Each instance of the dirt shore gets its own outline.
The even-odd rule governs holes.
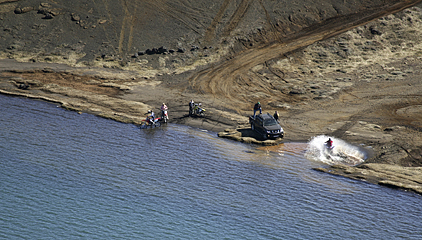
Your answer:
[[[406,58],[392,63],[384,67],[391,70],[383,70],[364,79],[360,76],[369,74],[374,68],[361,68],[359,73],[349,73],[350,78],[345,79],[342,73],[336,75],[339,81],[330,83],[334,86],[345,84],[345,88],[325,97],[311,97],[309,92],[301,94],[301,100],[274,104],[271,102],[263,104],[264,112],[272,112],[277,109],[281,114],[281,124],[286,132],[284,141],[308,141],[311,137],[324,134],[342,139],[356,145],[371,147],[375,154],[363,164],[356,167],[344,166],[334,166],[317,170],[396,188],[422,193],[422,136],[421,132],[422,126],[422,73],[419,69],[422,64],[422,58]],[[55,102],[70,110],[89,113],[123,122],[138,124],[143,120],[148,109],[158,109],[162,102],[166,102],[170,109],[171,122],[218,132],[230,129],[248,129],[247,117],[252,111],[240,108],[238,112],[221,107],[222,100],[206,94],[195,94],[186,90],[166,86],[165,79],[154,80],[146,79],[135,81],[129,72],[87,68],[73,68],[63,65],[27,63],[18,63],[13,60],[0,60],[0,93],[15,95]],[[207,116],[203,118],[189,117],[187,104],[190,99],[201,101],[207,110]],[[392,80],[376,77],[383,74]]]
[[[255,101],[261,101],[264,113],[279,111],[285,134],[283,141],[309,141],[313,136],[324,135],[336,137],[355,145],[371,148],[374,154],[362,164],[355,166],[336,165],[316,170],[391,187],[422,193],[422,9],[413,8],[382,17],[375,21],[361,25],[386,13],[398,11],[419,1],[401,1],[401,4],[387,6],[380,12],[368,11],[367,15],[352,14],[337,18],[343,25],[335,22],[320,23],[316,29],[304,28],[280,41],[266,40],[256,47],[249,37],[247,47],[237,49],[235,44],[229,47],[193,49],[185,58],[170,52],[147,54],[129,59],[126,65],[120,60],[104,56],[89,64],[72,64],[56,60],[45,52],[32,56],[25,56],[15,44],[0,53],[0,93],[21,96],[54,102],[69,110],[88,113],[127,123],[140,124],[148,109],[158,110],[163,101],[169,106],[170,122],[185,125],[216,132],[235,134],[249,134],[247,121]],[[202,103],[207,113],[205,118],[188,116],[188,103],[191,99]],[[81,42],[72,47],[63,47],[70,56],[76,56]],[[228,24],[225,29],[235,28],[233,19],[232,26]],[[213,30],[208,28],[206,34]]]

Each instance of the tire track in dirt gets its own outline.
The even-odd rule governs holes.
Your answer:
[[[137,13],[138,6],[137,1],[131,2],[130,1],[130,6],[126,0],[121,0],[123,11],[124,9],[124,14],[122,22],[119,40],[119,44],[118,48],[119,50],[119,54],[123,54],[123,53],[128,51],[131,49],[133,41],[133,34],[137,18],[138,12]],[[128,31],[128,33],[125,32]],[[126,44],[126,49],[125,47]]]
[[[269,29],[271,29],[270,35],[271,34],[272,34],[274,38],[272,39],[275,39],[279,41],[281,41],[280,37],[277,33],[277,30],[273,27],[275,26],[271,23],[271,19],[269,14],[263,3],[263,0],[259,0],[259,3],[263,10],[264,11],[267,23]]]
[[[131,20],[129,28],[129,38],[127,48],[128,50],[131,49],[133,42],[133,36],[134,28],[136,23],[137,17],[136,17],[138,12],[137,9],[138,4],[135,3],[133,9],[133,14],[131,14]]]
[[[210,25],[206,30],[205,35],[205,42],[208,44],[210,44],[214,38],[215,36],[215,31],[217,27],[218,23],[220,23],[225,11],[226,11],[229,5],[230,1],[231,0],[224,0],[224,1],[216,15],[212,21]]]
[[[227,60],[198,72],[189,79],[190,86],[201,93],[209,93],[215,96],[224,96],[233,101],[233,96],[237,92],[252,92],[263,91],[270,95],[274,95],[268,90],[272,89],[269,83],[258,78],[254,78],[254,86],[250,87],[238,83],[237,79],[249,79],[248,72],[252,67],[273,59],[279,58],[288,53],[344,32],[353,28],[367,23],[380,17],[397,12],[421,2],[421,0],[409,0],[390,5],[383,8],[372,9],[362,12],[330,19],[322,23],[318,26],[312,26],[299,32],[283,42],[272,42],[253,49],[248,49]],[[249,5],[250,1],[242,1],[243,5],[237,9],[237,13],[233,15],[231,22],[226,29],[232,29],[240,20],[242,15]],[[238,99],[242,101],[246,99]]]
[[[243,17],[249,8],[251,4],[254,0],[242,0],[241,2],[234,13],[223,31],[223,36],[229,36],[232,31],[237,27],[239,23],[243,18]]]
[[[159,1],[151,1],[150,4],[164,14],[165,14],[176,20],[180,21],[181,23],[190,29],[194,32],[198,34],[200,34],[197,27],[193,22],[191,18],[185,19],[184,18],[189,14],[186,14],[186,11],[181,14],[174,9],[169,6],[168,5],[165,0],[161,0]]]
[[[112,18],[110,14],[109,5],[107,1],[108,0],[102,0],[104,8],[106,9],[107,15],[109,20],[113,19]],[[109,35],[109,31],[106,30],[106,26],[105,25],[101,25],[102,30],[103,30],[108,42],[111,42]],[[92,1],[94,5],[94,6],[98,6],[98,3],[97,5],[96,0],[92,0]],[[116,36],[117,38],[117,34],[113,31],[113,32]],[[113,50],[115,52],[116,52],[114,48]]]
[[[126,2],[127,1],[123,0],[121,1],[124,11],[124,15],[123,17],[121,29],[119,39],[119,44],[118,46],[119,54],[122,54],[123,52],[123,46],[125,35],[125,28],[127,24],[128,18],[131,17],[127,15],[129,15]]]

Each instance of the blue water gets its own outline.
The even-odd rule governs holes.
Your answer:
[[[28,99],[0,95],[0,239],[371,239],[420,239],[422,235],[422,223],[420,215],[422,211],[421,196],[416,194],[334,176],[314,171],[312,167],[324,166],[324,163],[308,160],[303,156],[307,143],[287,143],[276,147],[262,148],[217,138],[215,133],[172,124],[156,129],[139,130],[136,126],[99,118],[88,114],[79,114],[61,109],[52,104]]]

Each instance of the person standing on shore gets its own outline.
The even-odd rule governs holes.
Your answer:
[[[168,120],[168,114],[167,112],[168,108],[166,104],[164,103],[163,103],[160,109],[161,109],[161,117],[162,121],[164,119],[165,122]],[[167,118],[165,119],[163,118]]]
[[[254,109],[253,109],[254,111],[253,116],[255,119],[256,113],[257,111],[261,112],[258,114],[262,114],[262,110],[260,102],[258,102],[254,105]]]
[[[275,111],[274,115],[273,116],[276,121],[279,122],[279,115],[278,111]]]
[[[192,99],[189,103],[189,116],[192,116],[194,106],[194,102]]]

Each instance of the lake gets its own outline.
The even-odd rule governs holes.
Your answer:
[[[327,166],[322,162],[309,160],[304,157],[308,143],[286,143],[273,147],[260,147],[218,138],[217,133],[173,124],[154,129],[141,130],[134,125],[121,123],[87,114],[68,111],[50,103],[22,98],[0,95],[0,239],[420,239],[422,235],[422,207],[420,195],[314,171],[314,167]]]

